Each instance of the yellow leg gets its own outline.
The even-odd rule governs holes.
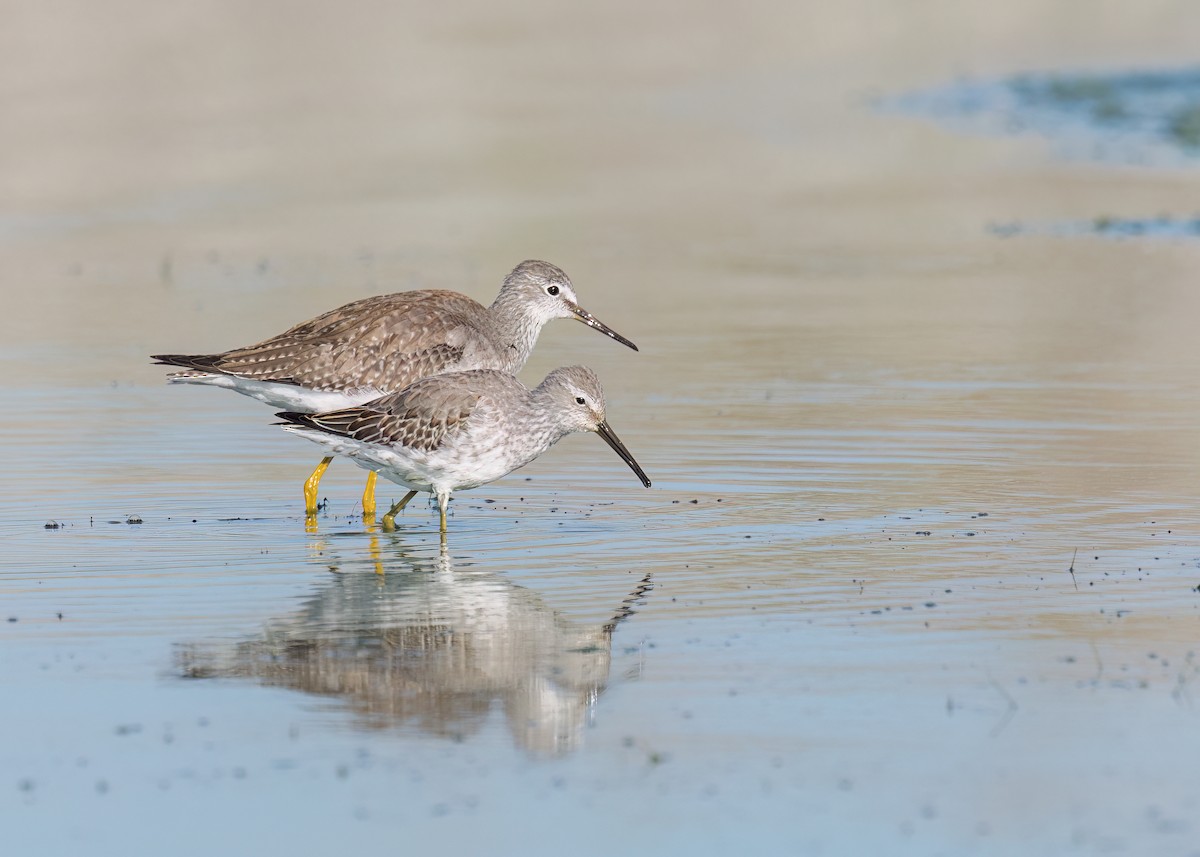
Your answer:
[[[384,574],[379,547],[378,535],[374,531],[372,526],[370,529],[368,552],[373,561],[375,573],[381,576]]]
[[[317,499],[319,484],[324,473],[334,458],[327,455],[319,464],[304,484],[305,508],[306,515],[311,516],[315,515],[317,511]]]
[[[373,471],[369,473],[362,499],[363,511],[364,518],[369,518],[373,519],[376,513],[375,486],[376,488],[377,474]]]
[[[395,522],[395,515],[406,507],[408,503],[418,492],[414,490],[411,490],[385,514],[382,520],[382,524],[384,528],[390,530],[394,528]]]
[[[447,524],[446,517],[449,495],[438,495],[438,501],[440,520],[440,533],[444,535],[447,531]]]

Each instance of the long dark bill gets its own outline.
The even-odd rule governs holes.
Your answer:
[[[572,304],[571,309],[576,319],[636,351],[640,350],[635,344],[595,318],[592,314],[577,305]]]
[[[601,422],[597,428],[597,432],[605,441],[637,475],[645,487],[651,487],[651,482],[634,458],[622,443],[606,422]]]

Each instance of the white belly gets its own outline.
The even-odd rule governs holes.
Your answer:
[[[173,383],[187,383],[214,386],[230,389],[279,409],[305,413],[321,413],[362,404],[380,396],[382,392],[372,386],[339,391],[317,391],[290,384],[241,378],[222,374],[202,374],[191,372],[170,376],[168,380]]]
[[[532,460],[536,455],[515,455],[494,443],[473,445],[466,443],[429,452],[364,443],[302,426],[286,425],[285,430],[321,444],[334,453],[347,457],[360,466],[408,489],[438,493],[469,489],[495,481]]]

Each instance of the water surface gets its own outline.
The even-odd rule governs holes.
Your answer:
[[[1025,2],[972,18],[954,4],[927,4],[936,28],[904,28],[884,4],[772,6],[681,16],[657,7],[306,11],[280,29],[271,7],[128,15],[137,25],[110,33],[79,8],[70,28],[27,9],[19,31],[42,34],[38,51],[8,43],[3,97],[19,127],[6,141],[3,282],[10,313],[1,349],[5,490],[0,497],[1,812],[5,841],[24,854],[309,854],[403,846],[459,853],[588,853],[1187,854],[1195,849],[1200,534],[1195,241],[1030,233],[1006,242],[988,224],[1084,221],[1108,210],[1193,215],[1197,176],[1188,164],[1132,172],[1068,161],[1020,139],[971,137],[869,107],[867,93],[934,87],[966,69],[998,77],[1032,68],[1130,66],[1139,50],[1181,65],[1191,46],[1172,22],[1184,4],[1145,3],[1079,29],[1072,5]],[[444,547],[433,508],[416,500],[387,534],[360,520],[361,470],[336,462],[321,485],[327,504],[314,529],[304,527],[300,486],[320,451],[272,426],[267,408],[220,390],[166,386],[147,354],[244,345],[344,301],[397,288],[449,287],[489,301],[504,273],[524,257],[547,257],[571,273],[584,305],[642,346],[637,354],[565,320],[548,327],[522,379],[533,384],[553,366],[586,362],[605,381],[611,423],[655,483],[647,491],[597,437],[573,436],[510,478],[455,497]],[[1071,50],[1024,34],[1079,31]]]

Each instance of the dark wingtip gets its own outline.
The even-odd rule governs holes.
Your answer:
[[[311,426],[311,415],[297,412],[275,412],[275,416],[283,421],[275,424],[277,425],[284,425],[293,424]]]
[[[214,370],[221,355],[192,355],[170,354],[150,355],[155,365],[168,365],[204,371]]]

